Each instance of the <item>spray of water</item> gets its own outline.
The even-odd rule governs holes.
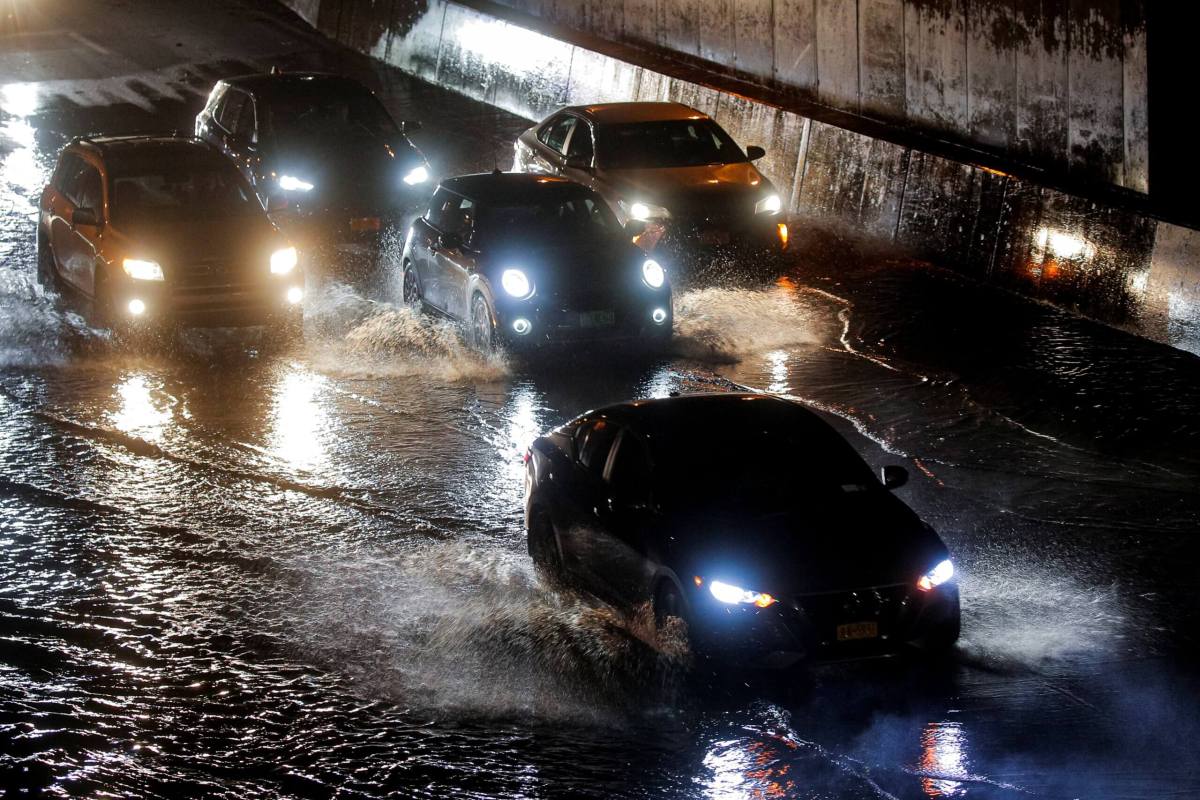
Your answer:
[[[677,354],[687,358],[713,363],[734,363],[750,355],[790,346],[821,344],[824,339],[821,331],[830,330],[830,325],[824,320],[831,312],[783,286],[776,286],[766,290],[708,288],[685,291],[674,298],[675,332],[674,348]]]
[[[674,627],[657,630],[648,608],[627,614],[588,601],[572,593],[538,582],[527,559],[505,551],[456,543],[436,543],[402,556],[367,556],[334,563],[310,561],[295,565],[301,576],[298,593],[283,611],[287,629],[301,634],[303,650],[351,675],[367,694],[392,697],[435,714],[533,715],[539,718],[600,718],[650,700],[661,700],[679,681],[691,658],[682,631]]]

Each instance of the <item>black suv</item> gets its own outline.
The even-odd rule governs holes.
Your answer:
[[[307,240],[340,242],[371,241],[408,208],[428,196],[429,166],[406,135],[420,126],[410,121],[397,125],[373,93],[357,81],[344,76],[307,72],[285,73],[274,71],[221,80],[216,84],[195,123],[195,136],[213,144],[234,160],[276,222]]]

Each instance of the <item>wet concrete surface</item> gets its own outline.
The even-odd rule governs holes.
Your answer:
[[[199,331],[133,347],[92,326],[86,309],[35,284],[33,206],[61,145],[81,131],[187,127],[215,78],[277,64],[349,70],[375,85],[397,117],[425,121],[417,140],[441,175],[502,165],[522,121],[414,81],[328,45],[265,3],[73,3],[23,3],[25,33],[0,44],[0,477],[0,791],[96,796],[833,797],[1189,797],[1199,795],[1195,595],[1200,491],[1200,359],[804,225],[790,267],[766,278],[748,264],[706,258],[677,273],[676,339],[669,359],[572,356],[547,363],[475,356],[450,327],[396,306],[389,276],[347,279],[351,258],[314,263],[302,345],[279,346],[257,332]],[[520,455],[536,433],[609,400],[742,386],[788,394],[825,412],[872,464],[905,463],[915,478],[902,494],[950,543],[962,575],[964,640],[946,663],[896,662],[822,666],[804,674],[715,681],[681,672],[673,643],[645,623],[537,583],[523,548]]]

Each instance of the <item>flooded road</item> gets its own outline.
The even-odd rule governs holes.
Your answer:
[[[675,342],[669,358],[564,357],[545,363],[476,356],[449,326],[395,305],[394,280],[353,276],[336,258],[311,277],[303,343],[284,347],[255,332],[199,331],[133,347],[90,325],[86,308],[41,290],[35,279],[34,207],[60,146],[85,130],[186,129],[215,78],[279,64],[345,70],[369,80],[396,116],[426,122],[416,139],[440,175],[491,168],[525,124],[334,49],[268,3],[156,3],[137,12],[118,0],[25,5],[24,33],[0,36],[0,473],[0,791],[116,797],[491,797],[1122,798],[1199,796],[1196,599],[1200,505],[1200,359],[852,242],[805,231],[787,274],[756,277],[748,265],[714,261],[677,277]],[[832,665],[780,679],[714,682],[684,673],[678,648],[646,623],[536,582],[521,532],[521,456],[533,436],[587,409],[632,397],[738,387],[788,394],[826,413],[872,465],[903,463],[915,476],[901,496],[944,535],[961,570],[965,636],[949,662]]]

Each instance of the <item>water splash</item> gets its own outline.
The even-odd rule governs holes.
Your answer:
[[[831,315],[828,310],[783,285],[764,290],[709,288],[686,291],[675,297],[675,352],[683,357],[714,363],[735,363],[747,356],[790,346],[824,344],[831,326],[825,318]]]
[[[301,635],[299,646],[323,662],[350,673],[367,694],[394,697],[435,714],[459,713],[595,719],[668,698],[690,663],[686,640],[679,629],[657,630],[648,608],[628,615],[587,601],[575,594],[545,585],[536,578],[527,559],[509,552],[455,543],[436,543],[405,555],[367,556],[334,563],[313,560],[295,565],[301,574],[301,590],[285,612],[286,626]]]

